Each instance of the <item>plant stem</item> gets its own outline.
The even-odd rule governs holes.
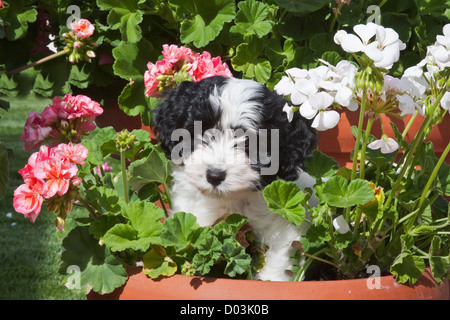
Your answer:
[[[439,103],[445,92],[445,90],[441,92],[432,106],[428,117],[426,117],[414,139],[412,143],[411,147],[408,152],[405,162],[388,198],[385,203],[384,207],[388,208],[390,204],[398,190],[401,184],[401,182],[413,158],[414,152],[417,147],[419,142],[422,141],[423,135],[425,131],[429,126],[433,118],[436,107],[438,107]]]
[[[307,253],[303,253],[306,257],[314,259],[324,263],[326,263],[336,268],[337,270],[338,266],[338,265],[332,262],[325,259],[320,258],[315,255],[312,255]]]
[[[32,67],[33,67],[46,62],[53,59],[64,55],[68,53],[70,51],[67,49],[62,50],[64,51],[60,51],[41,59],[23,67],[16,69],[8,73],[8,75],[13,75]]]
[[[435,179],[440,168],[446,157],[450,151],[450,143],[448,143],[446,148],[439,159],[431,174],[423,191],[418,204],[417,210],[416,210],[414,215],[411,219],[409,223],[408,222],[407,230],[410,230],[414,224],[417,217],[418,216],[423,212],[422,206],[426,198],[427,198],[428,192]]]
[[[126,162],[125,151],[123,150],[120,151],[121,163],[122,177],[123,181],[124,195],[125,201],[128,205],[129,201],[128,192],[127,179]]]
[[[374,118],[370,117],[369,117],[367,125],[363,144],[361,149],[360,168],[360,179],[364,179],[365,173],[365,154],[368,141],[373,123],[374,123]]]
[[[417,116],[418,112],[416,109],[416,114],[412,116],[404,130],[402,134],[402,138],[405,138],[408,132]]]
[[[362,132],[363,123],[365,112],[365,107],[367,99],[367,89],[363,87],[363,93],[360,111],[359,121],[358,125],[358,129],[355,143],[353,159],[353,163],[351,176],[351,180],[354,180],[356,177],[356,171],[358,159],[359,151],[360,140]]]

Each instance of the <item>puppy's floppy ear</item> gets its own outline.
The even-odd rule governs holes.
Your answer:
[[[193,85],[195,83],[189,82],[182,82],[179,86],[174,89],[164,93],[162,102],[154,112],[153,119],[153,124],[158,141],[160,141],[167,158],[171,159],[171,152],[173,148],[178,142],[171,139],[173,131],[176,129],[186,127],[187,115],[190,108],[190,104],[188,100],[188,93]]]
[[[264,97],[263,128],[274,129],[279,130],[279,167],[277,177],[289,181],[297,180],[299,174],[298,170],[303,167],[304,161],[311,156],[318,143],[318,138],[315,129],[311,128],[311,123],[297,112],[294,115],[293,120],[289,123],[286,113],[282,110],[286,103],[282,96],[267,89],[263,94]],[[272,145],[272,148],[277,147]]]
[[[311,125],[309,121],[301,116],[298,111],[295,114],[293,120],[289,123],[286,115],[283,111],[282,113],[288,124],[280,128],[280,169],[278,174],[280,178],[288,181],[292,181],[298,178],[299,168],[304,169],[304,161],[311,156],[318,143],[318,138],[315,129],[311,128]]]

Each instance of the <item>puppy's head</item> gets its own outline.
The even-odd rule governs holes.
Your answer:
[[[154,114],[154,125],[163,149],[168,157],[184,172],[187,180],[202,193],[213,196],[222,196],[237,192],[260,189],[275,179],[294,180],[298,178],[298,169],[302,167],[304,160],[311,154],[317,143],[317,136],[306,120],[296,113],[292,122],[288,121],[286,115],[282,110],[286,102],[283,98],[257,82],[216,76],[197,82],[183,82],[175,89],[167,94]]]

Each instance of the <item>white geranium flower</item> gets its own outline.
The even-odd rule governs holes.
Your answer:
[[[324,131],[332,128],[336,126],[340,118],[339,113],[333,110],[328,110],[328,107],[331,106],[334,100],[332,96],[326,92],[317,92],[312,95],[308,100],[304,102],[300,108],[300,112],[302,116],[308,119],[314,119],[311,126],[319,131]]]
[[[285,71],[287,75],[282,77],[281,79],[274,88],[274,89],[278,94],[283,95],[289,95],[293,93],[295,86],[296,81],[307,78],[308,76],[308,71],[304,69],[294,68],[292,68]]]
[[[364,52],[368,57],[374,61],[375,66],[390,69],[395,62],[398,61],[400,55],[400,51],[406,48],[405,44],[399,40],[398,34],[392,29],[383,27],[373,23],[369,23],[365,25],[361,24],[357,25],[353,28],[358,37],[352,34],[340,31],[336,34],[334,39],[336,43],[342,47],[344,51],[352,53],[357,52]],[[375,40],[371,42],[371,40],[375,35]]]
[[[308,100],[310,96],[311,96],[318,91],[318,89],[314,83],[313,81],[305,79],[299,79],[295,84],[294,89],[291,95],[291,102],[295,105],[301,105],[306,101]]]
[[[336,231],[340,234],[344,234],[350,231],[350,228],[347,222],[343,216],[344,215],[340,215],[333,220],[333,225]]]
[[[450,111],[450,92],[446,92],[442,98],[441,101],[441,107],[446,110]]]
[[[398,149],[398,144],[394,139],[390,138],[389,138],[385,135],[383,135],[383,137],[368,144],[367,147],[368,147],[373,150],[380,149],[381,153],[386,154],[392,153]]]

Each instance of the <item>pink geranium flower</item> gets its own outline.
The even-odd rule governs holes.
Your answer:
[[[158,97],[160,92],[174,87],[183,81],[194,81],[196,82],[211,76],[217,76],[233,77],[226,63],[222,63],[221,58],[217,57],[212,58],[210,53],[205,51],[201,54],[195,54],[188,48],[182,46],[170,45],[164,44],[162,53],[164,59],[155,63],[149,62],[147,66],[148,68],[144,75],[144,81],[146,89],[145,94],[148,97]]]
[[[47,188],[46,192],[43,193],[44,198],[48,199],[52,197],[57,194],[60,196],[64,195],[68,191],[70,184],[70,179],[76,176],[78,170],[77,166],[73,163],[69,162],[65,162],[57,157],[52,157],[45,161],[38,163],[34,169],[34,173],[36,178],[44,180]]]
[[[29,151],[39,146],[42,142],[48,138],[52,130],[52,128],[48,126],[45,119],[39,114],[35,112],[30,112],[24,128],[24,130],[21,134],[21,141],[25,142],[24,150]]]
[[[192,51],[192,50],[183,46],[179,47],[175,45],[170,45],[164,44],[162,53],[165,61],[166,61],[174,65],[175,64],[179,62],[182,64],[188,63],[192,63],[195,59],[195,55]]]
[[[81,165],[85,165],[85,161],[83,160],[87,157],[88,151],[89,150],[82,145],[80,144],[73,145],[72,143],[67,143],[69,144],[60,144],[56,147],[53,149],[55,153],[59,155],[63,158],[69,159],[72,163],[81,164]]]
[[[26,218],[30,219],[30,221],[34,223],[41,210],[43,202],[43,198],[42,194],[46,192],[46,187],[45,183],[41,180],[34,178],[28,179],[26,184],[20,185],[14,192],[13,206],[16,212],[24,214]]]
[[[72,32],[79,38],[82,39],[88,38],[94,33],[95,29],[95,27],[86,19],[79,19],[81,20],[74,21],[71,25]]]

